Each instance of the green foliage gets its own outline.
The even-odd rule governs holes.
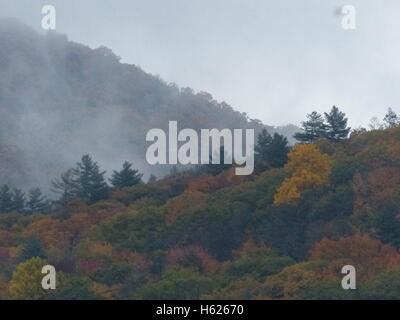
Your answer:
[[[86,278],[74,277],[69,279],[61,286],[56,290],[52,296],[48,297],[48,299],[55,300],[97,300],[102,299],[92,291],[90,287],[91,281]]]
[[[11,212],[13,208],[13,203],[12,194],[9,187],[6,185],[2,185],[0,188],[0,212],[2,213]]]
[[[392,245],[397,248],[400,248],[400,229],[399,212],[399,208],[398,203],[386,203],[381,209],[374,222],[374,225],[376,229],[376,235],[383,243],[387,243]]]
[[[282,167],[286,164],[287,160],[287,155],[290,149],[287,138],[283,136],[276,133],[272,136],[268,133],[266,129],[262,129],[264,130],[258,135],[257,141],[257,145],[255,147],[255,158],[256,168],[259,173],[268,169]]]
[[[363,299],[376,300],[400,300],[400,269],[395,269],[383,272],[375,278],[369,281],[363,286],[361,288],[361,295]]]
[[[84,155],[81,160],[77,165],[73,172],[76,177],[76,181],[80,187],[77,192],[77,196],[82,198],[86,200],[90,204],[95,202],[101,200],[107,199],[109,194],[109,188],[104,177],[106,171],[100,171],[98,164],[92,160],[92,158],[88,155]]]
[[[281,256],[272,257],[261,257],[257,258],[253,257],[244,257],[236,260],[228,266],[227,275],[232,277],[236,279],[244,278],[246,276],[250,276],[259,281],[265,280],[266,277],[275,274],[279,272],[284,268],[295,263],[295,261],[288,257]]]
[[[212,279],[210,279],[198,273],[191,270],[181,269],[176,269],[174,270],[168,270],[164,275],[162,280],[143,286],[139,291],[135,298],[147,300],[157,300],[161,299],[170,300],[190,300],[199,299],[200,296],[211,291],[215,285]]]
[[[47,258],[46,252],[42,242],[36,237],[31,237],[27,239],[26,238],[23,248],[22,252],[19,258],[20,262],[33,258],[37,257],[45,259]]]
[[[112,185],[116,188],[122,188],[131,187],[142,182],[142,176],[144,175],[139,173],[138,170],[132,169],[132,163],[126,162],[124,162],[123,167],[121,171],[114,171],[111,179],[110,180]]]
[[[297,133],[293,136],[297,141],[307,143],[313,143],[319,138],[324,136],[326,130],[326,126],[323,119],[322,115],[314,111],[307,115],[307,121],[302,122],[302,132]]]
[[[308,120],[302,123],[302,132],[297,133],[293,136],[300,142],[307,143],[314,143],[318,139],[322,137],[335,142],[341,141],[347,138],[351,129],[352,128],[347,127],[347,119],[344,113],[339,110],[336,106],[334,105],[329,113],[324,112],[324,119],[321,114],[314,111],[306,116]]]
[[[396,113],[390,108],[388,108],[388,111],[383,120],[386,128],[393,128],[399,125],[400,123],[400,119]]]
[[[343,140],[347,138],[351,129],[351,128],[347,127],[347,119],[344,113],[339,110],[336,106],[333,106],[329,113],[325,113],[326,127],[325,133],[324,135],[328,140],[336,142]]]
[[[44,196],[39,188],[35,188],[29,191],[29,198],[26,204],[28,212],[36,212],[40,213],[45,212],[49,209],[49,204],[45,196]]]

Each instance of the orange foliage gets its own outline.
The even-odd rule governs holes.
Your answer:
[[[27,226],[27,228],[22,232],[23,236],[29,237],[34,236],[39,238],[45,246],[54,256],[61,257],[67,250],[70,245],[70,236],[62,227],[61,223],[57,220],[50,217],[46,217],[42,219],[34,222]]]
[[[343,266],[347,264],[353,265],[357,271],[357,277],[361,280],[366,280],[371,278],[383,270],[400,267],[400,255],[396,249],[388,245],[384,245],[378,240],[362,235],[357,235],[353,237],[342,238],[336,241],[324,239],[317,244],[311,251],[311,259],[316,260],[325,260],[330,262],[329,266],[326,272],[326,277],[338,277]]]
[[[118,261],[131,263],[132,264],[139,268],[144,269],[148,268],[149,266],[149,262],[140,254],[129,249],[125,248],[120,252],[116,254],[116,257]]]
[[[193,192],[198,191],[206,193],[210,193],[222,188],[229,186],[240,184],[246,181],[247,177],[245,176],[239,176],[235,174],[235,168],[230,169],[225,171],[216,176],[206,175],[208,176],[202,176],[196,179],[190,180],[187,188],[187,192]]]

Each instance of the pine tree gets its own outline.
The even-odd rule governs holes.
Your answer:
[[[61,200],[64,202],[71,198],[78,196],[79,189],[79,185],[76,179],[73,169],[68,169],[65,173],[61,174],[61,175],[60,179],[56,179],[51,182],[52,184],[52,191],[56,193],[61,195]]]
[[[25,194],[22,190],[18,189],[14,189],[13,191],[12,198],[12,210],[10,211],[14,211],[23,212],[25,208],[25,203],[26,199],[25,198]]]
[[[399,125],[400,123],[400,119],[396,113],[390,108],[388,108],[388,111],[383,120],[385,123],[385,127],[388,128],[393,128]]]
[[[265,128],[264,128],[257,138],[257,143],[254,149],[255,153],[255,163],[256,171],[258,172],[262,172],[272,167],[268,160],[269,152],[270,152],[269,148],[271,144],[272,140],[272,137]]]
[[[39,188],[36,188],[29,191],[29,198],[26,204],[29,212],[45,212],[48,207],[48,201],[47,201],[45,196],[44,196]]]
[[[272,136],[268,133],[265,127],[262,132],[258,135],[257,140],[257,144],[255,147],[255,160],[257,172],[261,172],[266,170],[272,168],[282,167],[287,161],[287,155],[290,150],[288,143],[287,138],[282,135],[276,133]]]
[[[343,140],[347,138],[351,129],[350,127],[347,127],[347,119],[344,113],[339,110],[336,106],[333,106],[329,113],[325,113],[326,127],[325,136],[328,140],[337,142]]]
[[[141,183],[143,174],[140,174],[137,169],[132,169],[132,163],[130,163],[126,161],[123,165],[123,169],[120,171],[114,171],[111,179],[110,180],[111,184],[116,188],[121,188],[130,187]]]
[[[106,171],[100,171],[98,164],[92,160],[92,158],[88,155],[84,155],[81,159],[77,166],[73,171],[73,173],[76,177],[76,181],[79,189],[77,195],[82,198],[86,200],[89,205],[98,201],[107,199],[109,194],[109,189],[104,176]]]
[[[9,212],[13,210],[13,196],[11,191],[8,185],[2,185],[0,188],[0,211],[1,213],[5,213]]]
[[[288,154],[290,150],[290,148],[288,145],[288,141],[286,137],[277,133],[274,133],[271,143],[269,147],[269,162],[272,167],[273,168],[277,168],[282,167],[287,163],[288,159]]]
[[[308,143],[312,143],[319,138],[324,136],[325,130],[326,129],[322,115],[315,111],[307,115],[307,121],[302,122],[302,128],[303,132],[296,133],[294,136],[295,139],[301,142]]]

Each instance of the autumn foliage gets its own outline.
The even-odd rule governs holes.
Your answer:
[[[300,198],[303,190],[314,188],[320,188],[324,186],[328,183],[332,168],[331,161],[327,155],[322,153],[312,144],[299,144],[294,147],[293,151],[288,154],[289,161],[285,167],[286,170],[290,172],[290,177],[284,180],[282,184],[278,189],[273,202],[277,205],[285,203],[290,203]]]
[[[76,197],[61,203],[49,213],[37,212],[26,213],[14,212],[0,214],[0,298],[5,299],[373,299],[399,299],[400,275],[400,161],[397,141],[400,137],[399,127],[383,131],[360,133],[343,142],[318,141],[314,144],[299,144],[292,147],[286,166],[262,170],[248,177],[236,177],[232,168],[213,174],[196,170],[172,174],[160,180],[112,190],[108,199],[89,204]],[[55,265],[59,282],[54,292],[43,291],[40,286],[40,267],[44,264]],[[344,265],[353,265],[357,272],[357,290],[343,290],[340,284],[343,276],[341,270]]]

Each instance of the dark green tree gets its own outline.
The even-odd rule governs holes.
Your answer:
[[[30,259],[36,257],[43,258],[47,258],[46,252],[44,247],[41,241],[36,237],[30,237],[26,239],[25,239],[22,252],[19,258],[19,261],[22,262]]]
[[[350,127],[347,127],[347,123],[348,119],[347,119],[345,114],[339,110],[336,106],[333,106],[329,113],[325,113],[326,127],[325,136],[328,140],[337,142],[343,140],[347,138],[351,129]]]
[[[78,184],[78,189],[77,196],[85,200],[88,204],[92,204],[98,201],[107,199],[109,195],[109,186],[108,186],[104,176],[106,171],[101,171],[97,163],[88,155],[84,155],[81,159],[81,162],[77,163],[77,167],[73,169],[73,173],[76,178],[74,181]]]
[[[280,134],[276,133],[272,136],[268,133],[265,127],[262,132],[258,136],[257,140],[257,144],[255,147],[255,161],[257,172],[261,172],[273,168],[282,167],[287,161],[287,155],[290,149],[287,138]]]
[[[255,162],[257,170],[257,171],[261,172],[266,170],[271,167],[271,165],[268,161],[268,158],[270,150],[270,146],[272,141],[272,137],[265,128],[264,128],[257,138],[257,143],[254,149],[255,153]]]
[[[272,167],[273,168],[277,168],[282,167],[287,163],[288,157],[288,152],[290,151],[290,147],[289,147],[287,138],[277,133],[274,133],[271,143],[269,147],[269,162]]]
[[[312,143],[319,138],[324,136],[326,128],[323,117],[322,115],[315,111],[307,115],[307,120],[301,123],[302,125],[302,132],[296,133],[293,137],[300,142],[308,143]]]
[[[12,195],[12,210],[10,211],[15,211],[22,212],[24,211],[26,199],[25,198],[25,194],[22,190],[18,189],[14,189]]]
[[[120,171],[114,171],[111,179],[110,180],[111,184],[116,188],[121,188],[130,187],[141,183],[143,174],[140,174],[138,170],[134,169],[132,169],[132,163],[130,163],[126,161],[123,165],[123,169]]]
[[[5,213],[9,212],[13,210],[13,195],[8,185],[3,185],[1,186],[0,187],[0,211],[1,213]]]
[[[393,128],[399,125],[400,124],[400,120],[397,114],[390,108],[388,108],[388,111],[383,120],[386,128]]]
[[[48,201],[47,201],[45,196],[44,196],[39,188],[35,188],[29,191],[28,200],[26,203],[27,209],[30,212],[45,212],[48,207]]]

